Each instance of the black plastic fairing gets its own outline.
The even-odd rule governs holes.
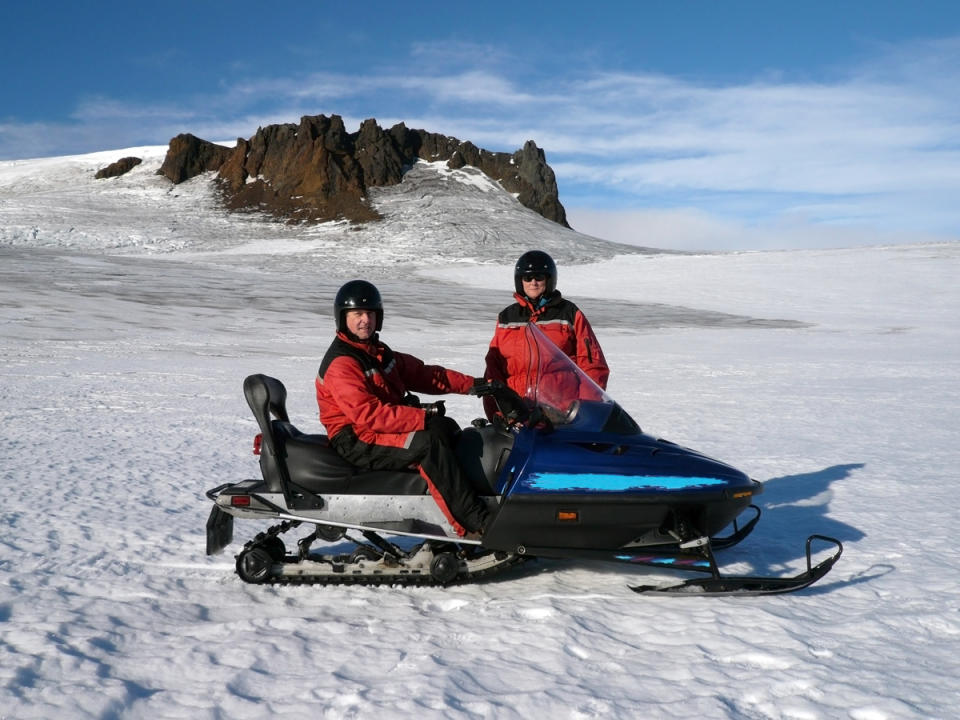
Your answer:
[[[730,499],[724,489],[708,496],[700,494],[673,495],[667,500],[663,495],[583,494],[559,495],[516,494],[508,496],[484,536],[484,547],[510,551],[519,545],[553,547],[581,547],[614,549],[647,537],[656,538],[667,532],[691,532],[711,536],[726,528],[750,503],[749,497]]]
[[[467,427],[461,433],[456,446],[457,460],[478,495],[496,495],[497,480],[510,453],[515,439],[513,434],[494,425],[490,424],[482,427]]]

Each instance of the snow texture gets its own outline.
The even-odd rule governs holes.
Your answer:
[[[220,211],[209,175],[174,187],[156,173],[164,148],[137,148],[93,155],[0,163],[0,328],[3,501],[0,518],[0,716],[7,718],[458,718],[952,718],[960,705],[956,658],[960,652],[960,556],[951,546],[960,486],[957,428],[960,417],[960,244],[695,255],[655,253],[623,248],[551,225],[477,173],[419,164],[399,187],[379,190],[373,200],[386,219],[366,226],[292,226]],[[245,375],[265,371],[287,383],[291,416],[300,429],[319,431],[312,382],[332,333],[331,302],[336,288],[348,277],[369,277],[381,287],[387,307],[383,337],[391,346],[467,372],[480,373],[496,312],[510,301],[513,261],[524,249],[546,248],[560,263],[560,289],[587,311],[613,368],[609,391],[647,430],[729,462],[765,483],[763,518],[750,539],[720,557],[728,572],[783,575],[803,569],[803,541],[810,532],[836,536],[846,547],[841,561],[821,583],[793,595],[747,598],[647,597],[626,587],[668,579],[652,570],[559,560],[533,562],[484,583],[447,588],[246,586],[233,572],[233,553],[266,524],[238,520],[235,542],[223,556],[204,556],[205,489],[258,474],[250,443],[257,429],[240,392]],[[120,178],[93,180],[94,171],[127,154],[145,162]],[[464,423],[481,413],[475,398],[452,396],[447,411]]]

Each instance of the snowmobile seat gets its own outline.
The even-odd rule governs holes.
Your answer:
[[[420,495],[429,492],[426,483],[417,470],[371,470],[355,466],[342,458],[330,445],[326,435],[303,433],[289,423],[273,421],[274,436],[283,455],[291,483],[317,494],[408,495]]]
[[[244,395],[261,430],[261,443],[260,466],[268,490],[272,492],[285,492],[291,483],[312,493],[416,495],[428,493],[426,483],[416,470],[385,471],[357,468],[341,458],[330,446],[325,435],[303,433],[290,423],[286,408],[286,388],[280,380],[261,374],[247,376],[244,382]]]

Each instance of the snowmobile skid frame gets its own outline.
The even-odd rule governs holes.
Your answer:
[[[343,585],[447,585],[486,578],[529,559],[512,553],[485,550],[477,544],[461,544],[439,539],[427,539],[407,551],[372,530],[362,530],[363,541],[351,536],[349,529],[317,524],[313,532],[297,541],[297,551],[289,554],[280,536],[302,524],[301,520],[286,520],[260,533],[247,543],[236,557],[236,570],[241,579],[248,583]],[[319,554],[311,551],[311,545],[319,539],[327,542],[348,541],[354,546],[349,553]],[[223,512],[217,523],[231,517]]]

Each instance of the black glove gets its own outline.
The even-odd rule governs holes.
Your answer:
[[[468,393],[478,397],[483,397],[496,394],[501,391],[506,387],[504,383],[498,380],[487,380],[483,378],[475,378],[474,383]]]
[[[427,420],[432,417],[445,417],[445,401],[440,400],[433,403],[423,405],[426,415]]]
[[[548,416],[544,412],[542,408],[538,406],[531,410],[525,421],[528,426],[538,428],[545,432],[552,432],[553,428],[553,424]]]

